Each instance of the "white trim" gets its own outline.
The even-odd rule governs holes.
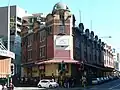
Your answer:
[[[15,59],[15,54],[13,52],[6,50],[8,51],[4,50],[0,50],[0,56],[10,57],[11,58]]]

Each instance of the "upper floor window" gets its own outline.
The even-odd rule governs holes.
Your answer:
[[[40,48],[40,57],[44,57],[45,55],[45,46],[41,47]]]
[[[48,30],[48,35],[51,34],[52,34],[52,26],[49,26],[47,32]]]
[[[46,34],[45,30],[44,30],[40,32],[40,42],[44,41],[46,36]]]
[[[20,22],[23,20],[19,17],[17,17],[17,21]]]
[[[59,28],[59,33],[63,34],[64,32],[65,34],[65,26],[64,25],[60,25]]]
[[[28,50],[28,60],[31,60],[32,58],[32,49]]]
[[[32,37],[29,37],[28,40],[28,47],[32,45]]]

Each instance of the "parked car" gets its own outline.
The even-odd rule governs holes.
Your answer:
[[[110,79],[107,75],[107,78],[106,76],[108,82]]]
[[[42,87],[47,88],[58,87],[60,85],[58,83],[52,80],[46,79],[42,79],[44,80],[40,80],[38,84],[38,87],[41,88]]]
[[[103,77],[100,78],[101,83],[105,83],[103,82],[105,81]]]
[[[3,86],[1,84],[0,86],[0,90],[2,90]]]
[[[100,78],[93,78],[92,80],[92,84],[95,85],[100,83]]]
[[[111,80],[115,79],[111,76],[109,76],[109,79]]]

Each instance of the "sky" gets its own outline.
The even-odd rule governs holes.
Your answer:
[[[29,13],[39,13],[41,12],[46,14],[51,13],[54,5],[58,2],[62,2],[66,4],[69,8],[71,12],[71,13],[75,15],[77,22],[76,20],[76,25],[78,25],[80,21],[80,15],[79,11],[81,11],[81,22],[84,23],[85,29],[91,29],[91,19],[92,21],[92,29],[98,37],[102,39],[104,42],[108,43],[108,45],[112,45],[113,48],[116,48],[117,51],[120,51],[120,43],[119,39],[120,31],[120,9],[120,0],[10,0],[10,5],[17,5],[22,8],[26,10]],[[0,0],[0,6],[7,6],[9,0]],[[102,37],[106,37],[108,36],[112,36],[112,38],[101,38]]]

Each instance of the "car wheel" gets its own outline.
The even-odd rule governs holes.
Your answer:
[[[52,88],[52,85],[49,85],[49,88]]]
[[[37,86],[40,88],[43,86],[39,85]]]

